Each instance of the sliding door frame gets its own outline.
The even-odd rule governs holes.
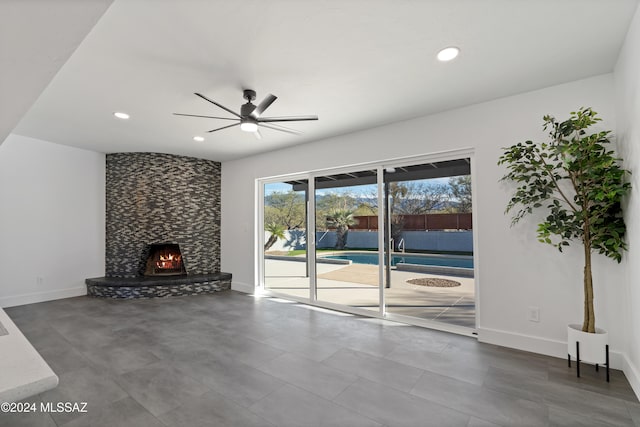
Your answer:
[[[310,176],[308,180],[307,209],[307,269],[309,273],[310,285],[310,295],[309,297],[312,304],[318,305],[317,294],[317,279],[316,256],[316,219],[315,196],[315,178]]]
[[[480,285],[477,225],[477,197],[475,173],[475,154],[473,148],[465,148],[422,155],[403,157],[299,173],[260,178],[256,180],[258,202],[256,248],[257,293],[295,301],[320,307],[367,317],[382,319],[470,336],[477,336],[475,331],[479,327],[480,295]],[[384,214],[387,202],[384,190],[384,171],[388,168],[396,168],[426,163],[434,163],[463,158],[469,158],[472,184],[472,208],[474,260],[475,306],[476,328],[470,328],[386,312],[385,304],[385,259],[386,243],[384,230],[386,226]],[[315,194],[315,179],[322,176],[356,172],[365,169],[377,171],[378,225],[379,312],[317,300]],[[309,297],[303,298],[272,291],[265,287],[264,278],[264,188],[265,184],[276,183],[295,179],[308,181],[307,222],[307,266],[309,274]]]
[[[455,160],[465,158],[469,159],[472,190],[472,225],[474,269],[475,324],[475,328],[471,328],[393,313],[386,310],[383,317],[388,320],[460,334],[464,335],[477,336],[476,331],[479,327],[480,297],[480,289],[479,285],[480,281],[478,256],[478,241],[477,232],[478,230],[476,210],[478,205],[477,202],[476,179],[474,179],[476,166],[474,151],[472,148],[468,148],[421,156],[401,158],[381,162],[380,168],[384,171],[390,168],[399,168],[417,164],[434,163],[450,160]],[[381,290],[384,291],[384,282]],[[385,222],[385,228],[389,225]]]
[[[272,291],[266,287],[265,280],[265,259],[264,255],[265,235],[264,207],[265,191],[265,185],[295,180],[308,180],[309,176],[308,173],[297,173],[299,174],[284,175],[256,180],[258,204],[256,219],[256,250],[255,254],[256,266],[256,293],[260,294],[271,295],[306,303],[314,303],[309,297],[303,298],[287,294]],[[311,266],[309,261],[311,258],[310,252],[309,233],[307,232],[306,252],[307,260],[307,270],[309,277],[309,285],[310,291],[313,287],[313,294],[315,294],[315,265]],[[309,217],[310,207],[314,206],[311,200],[307,200],[306,213],[306,225],[309,226]],[[307,190],[308,194],[313,187],[313,183],[308,181]],[[315,238],[313,238],[313,255],[315,258]]]

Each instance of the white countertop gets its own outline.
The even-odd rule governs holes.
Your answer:
[[[18,401],[56,387],[58,383],[58,377],[20,331],[4,311],[0,307],[0,322],[9,334],[0,336],[0,402],[11,402]]]

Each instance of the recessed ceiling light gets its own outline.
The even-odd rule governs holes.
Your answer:
[[[206,139],[203,137],[199,136],[195,136],[194,135],[193,140],[198,142],[202,142]]]
[[[125,120],[130,118],[129,114],[121,112],[114,112],[113,115],[118,118],[120,119],[124,119]]]
[[[437,59],[440,61],[445,62],[452,60],[457,57],[460,51],[460,49],[456,47],[448,47],[439,51],[437,55]]]

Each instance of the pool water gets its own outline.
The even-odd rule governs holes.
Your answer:
[[[442,256],[414,255],[393,255],[391,258],[391,265],[394,266],[398,263],[402,263],[422,265],[433,266],[456,267],[473,269],[473,257],[463,258]],[[340,255],[331,255],[323,256],[323,258],[350,260],[354,263],[359,264],[363,264],[378,265],[378,253],[347,253]]]

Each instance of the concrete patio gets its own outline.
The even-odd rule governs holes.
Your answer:
[[[385,288],[385,298],[387,306],[387,312],[472,328],[475,328],[475,283],[473,278],[466,278],[391,270],[391,288]],[[317,268],[318,277],[317,288],[317,300],[375,311],[379,311],[378,266],[361,264],[341,265],[318,263]],[[306,275],[306,265],[302,262],[265,259],[265,285],[268,290],[301,298],[309,298],[309,279]],[[440,277],[460,282],[462,286],[446,288],[432,287],[408,284],[406,280],[427,277]]]

